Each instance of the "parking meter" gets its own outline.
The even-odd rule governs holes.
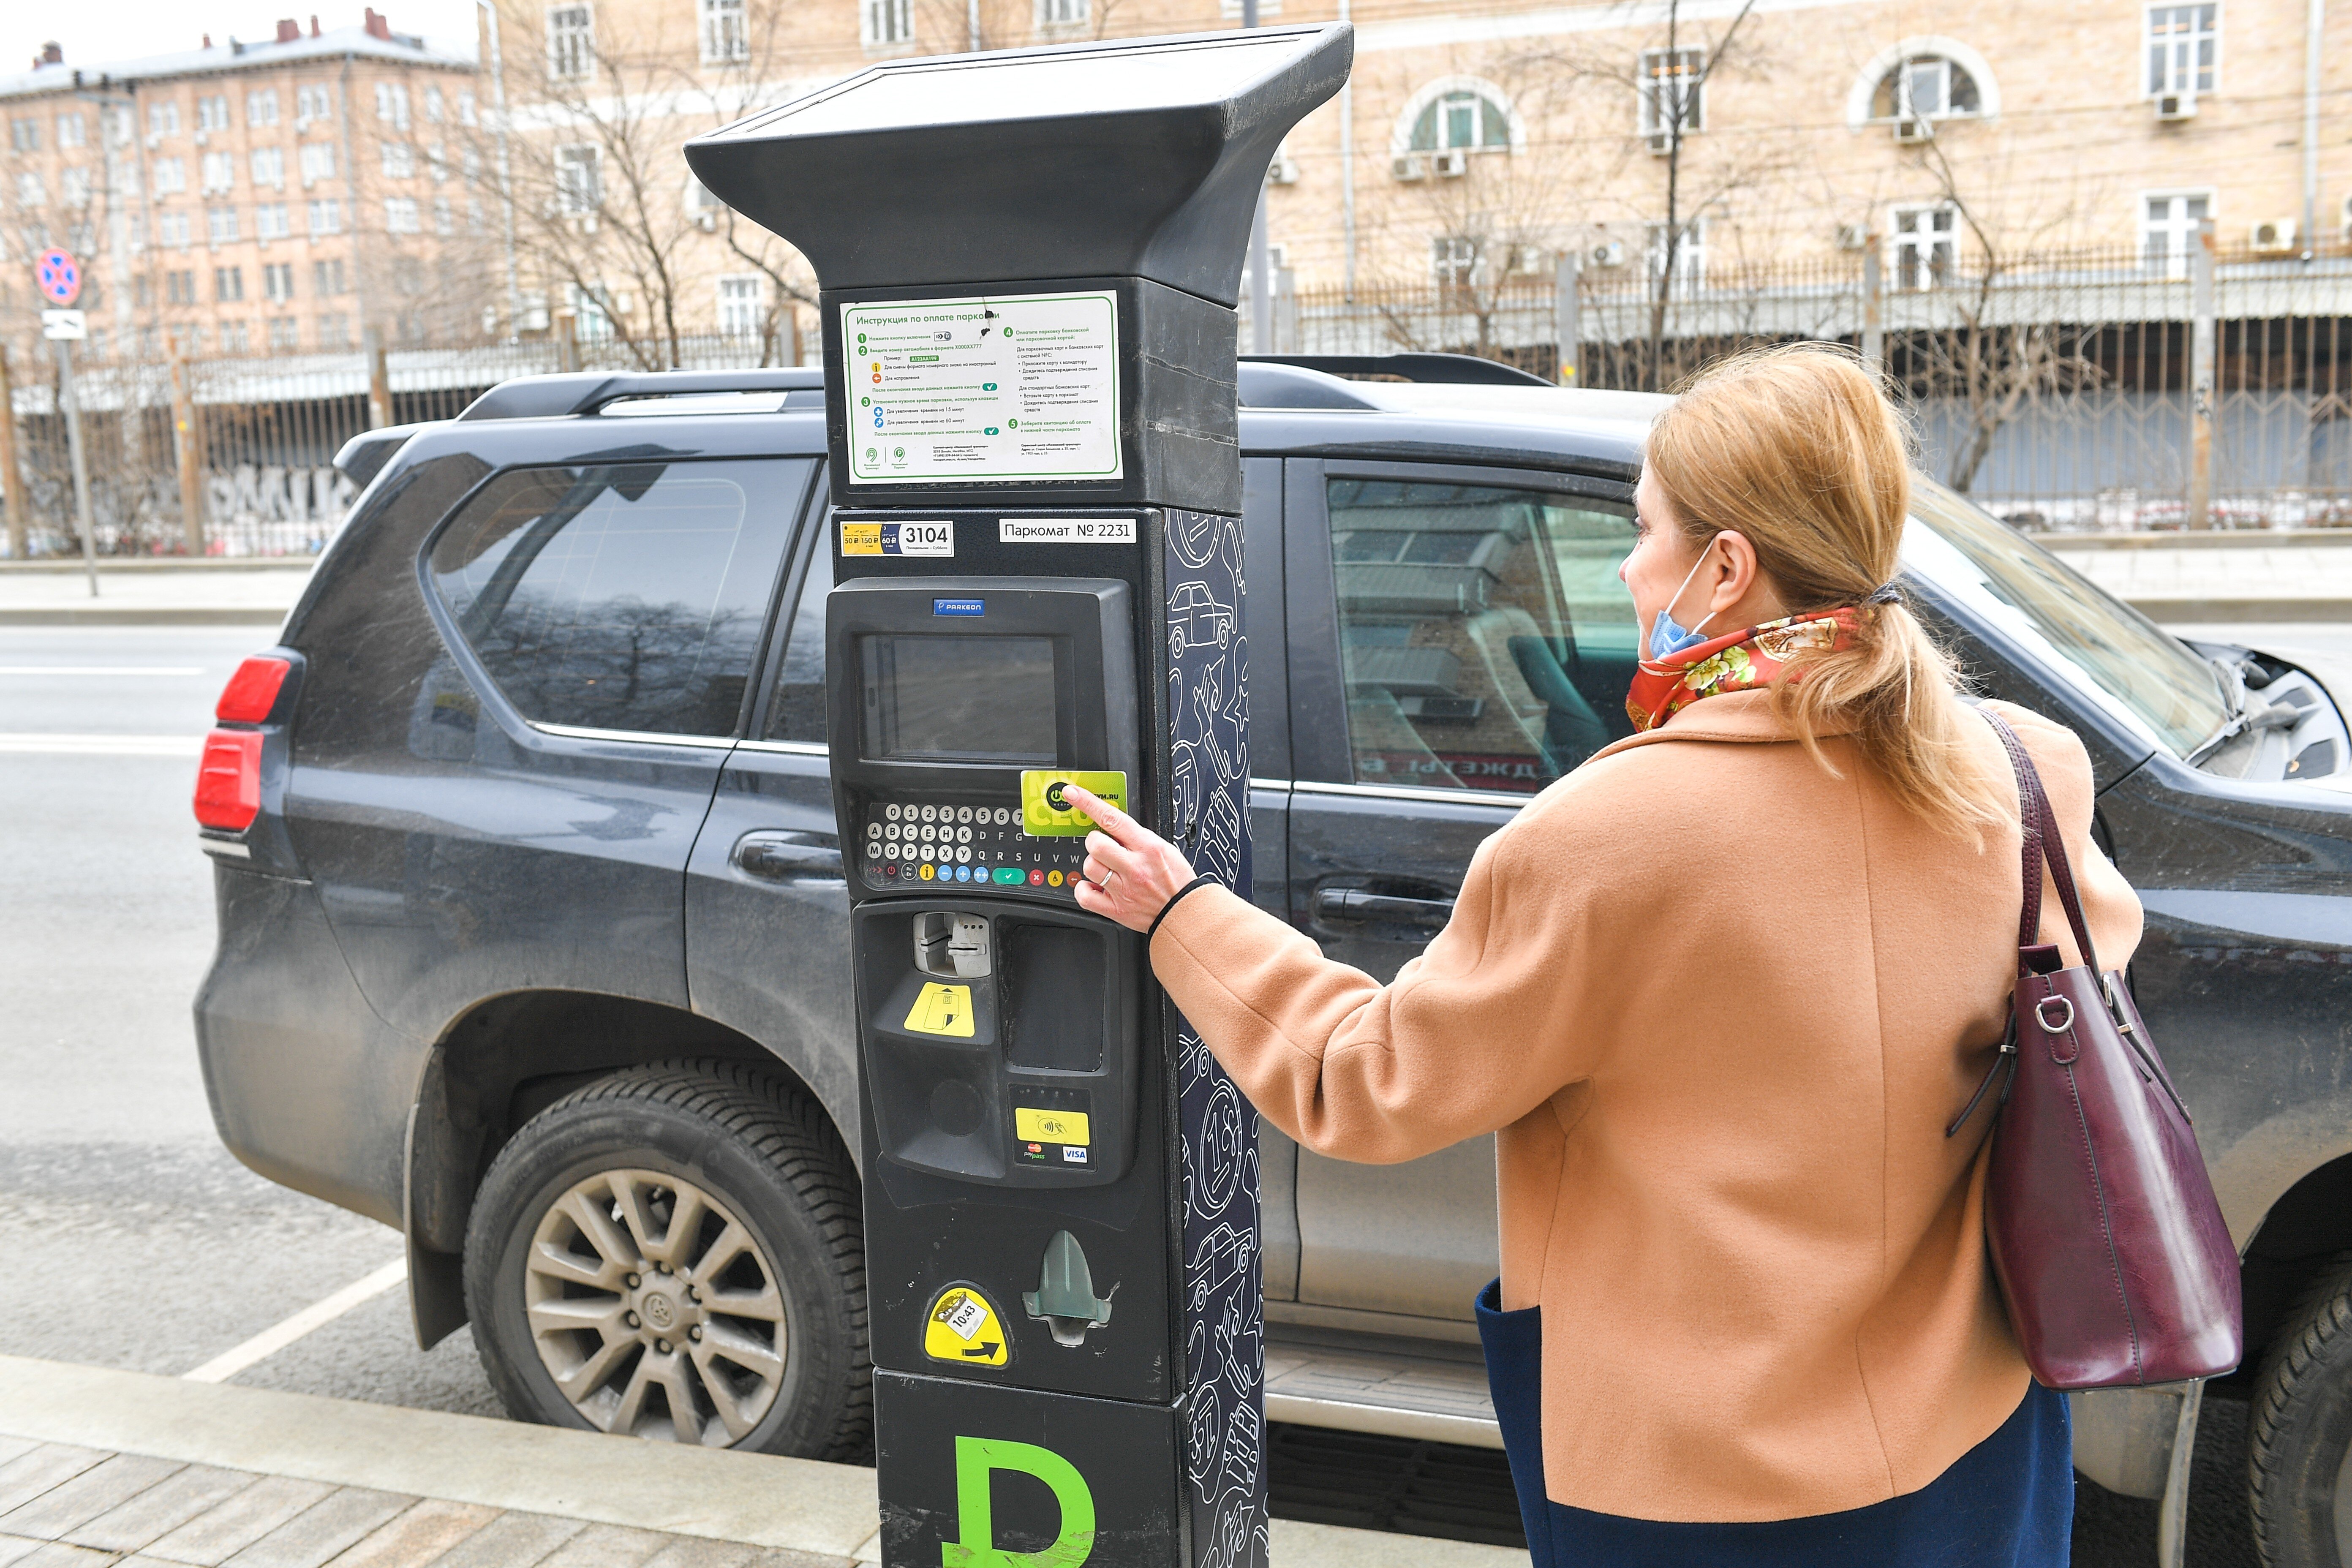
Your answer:
[[[1229,887],[1248,887],[1247,682],[1234,363],[1240,268],[1259,190],[1282,137],[1345,79],[1353,43],[1345,24],[894,61],[688,144],[688,164],[712,194],[801,248],[820,281],[834,513],[825,632],[831,772],[846,874],[861,1078],[864,1201],[883,1562],[909,1568],[1263,1563],[1267,1559],[1256,1116],[1153,984],[1143,939],[1079,910],[1074,895],[1087,826],[1064,793],[1074,783],[1120,804]]]

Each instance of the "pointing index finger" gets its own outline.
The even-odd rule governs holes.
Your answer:
[[[1099,828],[1113,829],[1125,826],[1129,820],[1124,813],[1085,788],[1075,784],[1065,784],[1066,796],[1076,799],[1083,811]]]

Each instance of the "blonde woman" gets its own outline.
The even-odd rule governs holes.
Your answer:
[[[1449,926],[1387,986],[1321,956],[1312,941],[1194,874],[1173,847],[1095,800],[1084,907],[1145,931],[1160,982],[1265,1115],[1310,1150],[1354,1162],[1402,1162],[1489,1131],[1497,1133],[1502,1272],[1477,1304],[1492,1385],[1538,1565],[2051,1565],[2067,1562],[2074,1484],[2064,1399],[2031,1383],[1985,1261],[1983,1115],[1955,1139],[1944,1131],[1994,1058],[2014,974],[2021,855],[2015,789],[2000,743],[1894,585],[1910,488],[1903,426],[1850,356],[1809,345],[1738,357],[1701,379],[1656,421],[1637,496],[1639,540],[1620,571],[1652,640],[1628,702],[1638,730],[1549,787],[1475,854]],[[2093,781],[2074,735],[2021,709],[2000,709],[2033,753],[2063,827],[2100,954],[2119,967],[2139,938],[2138,902],[2089,839]]]

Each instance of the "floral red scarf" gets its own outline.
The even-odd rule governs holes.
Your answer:
[[[1625,707],[1637,732],[1653,730],[1685,707],[1705,697],[1769,686],[1781,672],[1787,660],[1801,651],[1843,651],[1854,646],[1860,620],[1858,609],[1849,606],[1801,616],[1790,616],[1721,636],[1659,659],[1640,659]]]

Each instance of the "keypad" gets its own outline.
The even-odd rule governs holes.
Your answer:
[[[950,803],[875,800],[866,804],[858,858],[863,885],[877,890],[906,890],[944,887],[960,892],[982,890],[1069,900],[1086,858],[1083,838],[1030,837],[1023,831],[1018,796],[1000,801],[973,799]]]

